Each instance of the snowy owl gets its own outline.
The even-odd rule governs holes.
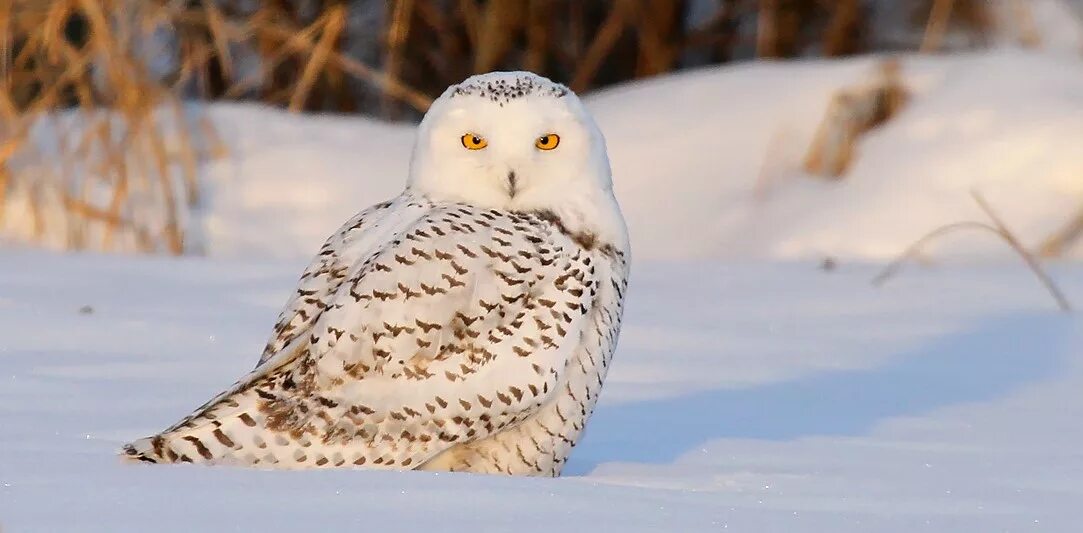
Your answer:
[[[292,469],[325,467],[432,470],[555,476],[561,472],[597,401],[617,341],[629,267],[629,247],[625,224],[614,195],[603,136],[574,93],[564,86],[529,72],[479,74],[447,89],[420,122],[405,191],[395,199],[365,209],[333,234],[301,277],[256,368],[187,417],[160,433],[124,446],[123,457],[153,463],[209,463]]]

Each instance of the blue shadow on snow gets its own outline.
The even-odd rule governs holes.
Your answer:
[[[723,438],[790,440],[807,436],[858,435],[868,431],[875,423],[885,418],[921,414],[949,405],[994,400],[1025,384],[1052,377],[1063,365],[1074,322],[1067,318],[1047,315],[1016,315],[993,319],[980,324],[977,328],[948,336],[918,350],[893,356],[887,364],[868,369],[821,373],[807,378],[742,389],[718,389],[662,399],[599,406],[589,423],[585,437],[573,452],[567,474],[585,474],[602,462],[668,463],[710,441]],[[720,367],[703,371],[726,372],[720,356]]]

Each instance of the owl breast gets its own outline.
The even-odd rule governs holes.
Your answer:
[[[420,470],[459,471],[496,474],[544,476],[559,476],[597,403],[617,343],[623,311],[623,302],[628,276],[627,251],[591,242],[591,249],[581,248],[578,257],[593,273],[598,282],[595,288],[594,303],[581,332],[581,337],[572,356],[567,362],[558,391],[551,400],[519,424],[483,439],[457,445],[445,451],[422,466]]]

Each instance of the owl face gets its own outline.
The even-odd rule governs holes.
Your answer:
[[[503,209],[549,209],[569,195],[609,191],[611,187],[609,167],[602,135],[573,92],[563,86],[531,73],[513,72],[475,76],[449,88],[433,105],[420,126],[411,169],[411,186],[430,197]]]

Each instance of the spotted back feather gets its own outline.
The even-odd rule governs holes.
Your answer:
[[[578,437],[597,398],[616,339],[627,273],[626,250],[570,233],[552,213],[520,213],[429,201],[407,195],[360,213],[335,234],[303,275],[297,292],[287,306],[255,371],[164,432],[125,446],[125,457],[146,462],[204,462],[288,468],[348,466],[386,468],[423,468],[556,475]]]

